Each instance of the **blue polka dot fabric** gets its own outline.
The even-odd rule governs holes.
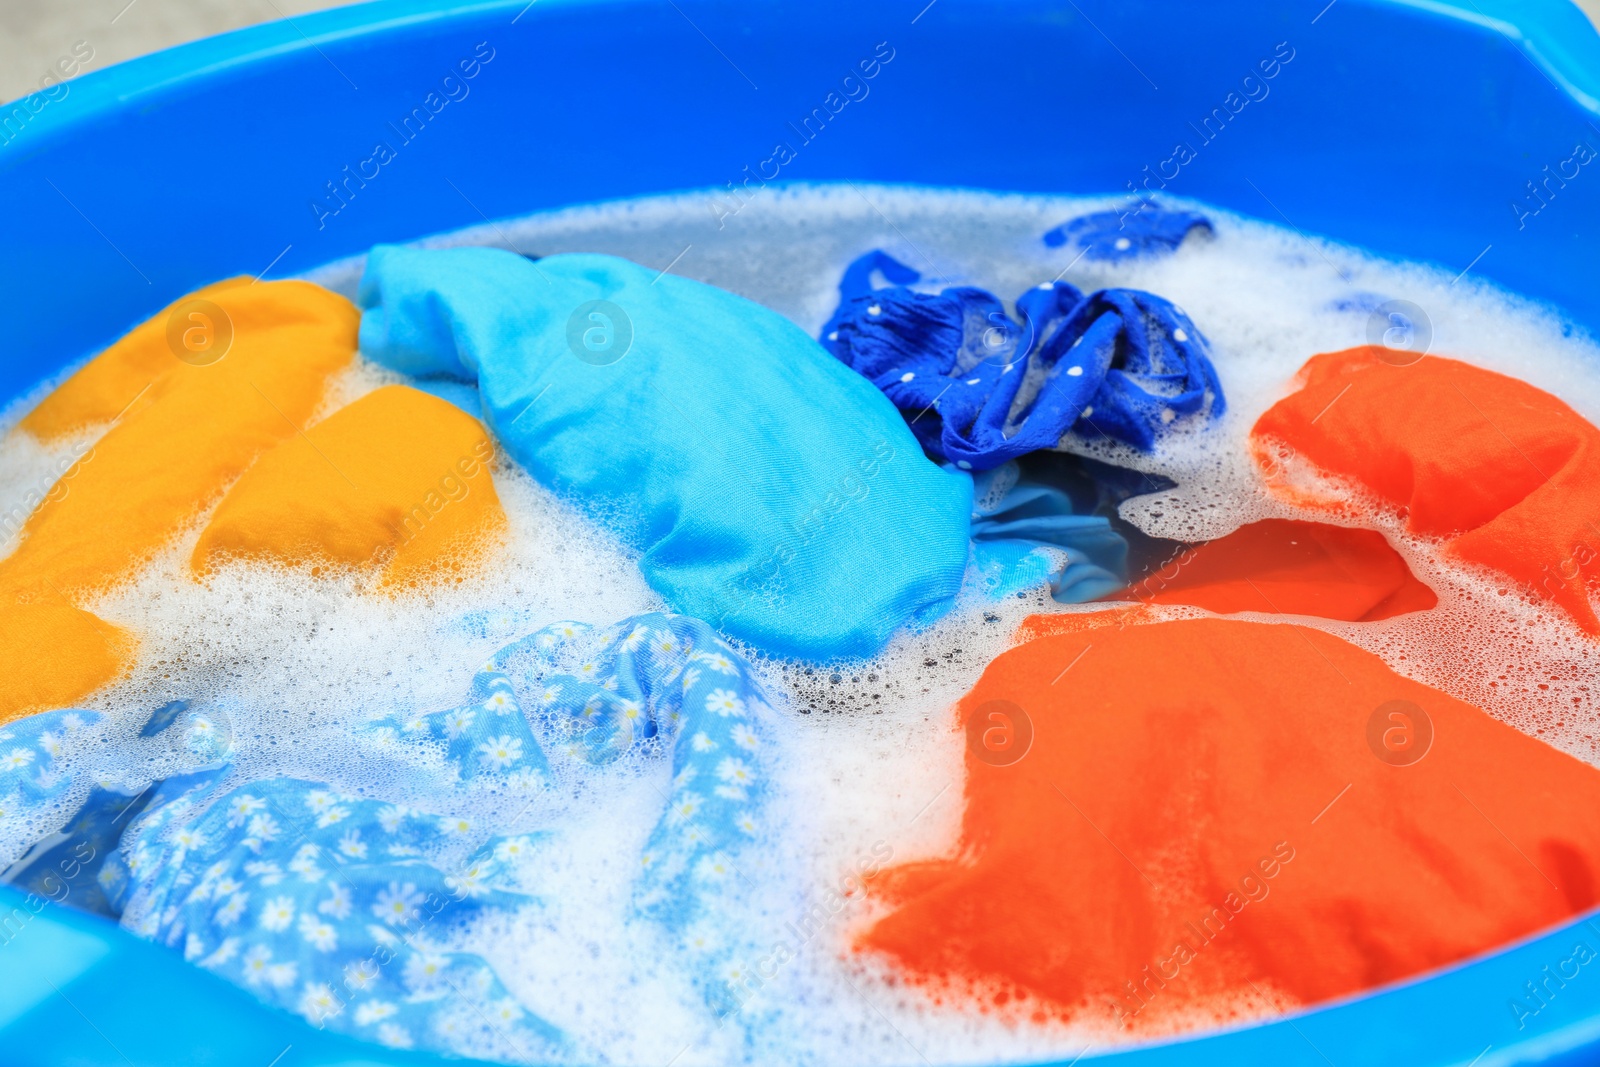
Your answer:
[[[1092,213],[1077,217],[1045,233],[1042,238],[1044,244],[1050,247],[1072,246],[1082,249],[1082,255],[1087,259],[1115,262],[1139,257],[1168,254],[1176,250],[1192,232],[1213,233],[1212,223],[1205,216],[1189,211],[1163,209],[1150,200],[1142,201],[1139,208],[1129,212],[1111,211]]]
[[[934,295],[910,289],[921,274],[876,249],[852,263],[841,278],[839,306],[823,330],[822,342],[835,356],[872,382],[895,404],[928,454],[965,470],[984,471],[1031,452],[1056,448],[1069,433],[1090,441],[1109,440],[1147,451],[1182,418],[1216,419],[1225,411],[1225,399],[1203,335],[1183,311],[1160,296],[1132,289],[1105,289],[1086,295],[1064,281],[1045,282],[1015,299],[1015,320],[994,295],[976,288],[948,288]],[[882,288],[873,283],[878,272],[890,283]]]

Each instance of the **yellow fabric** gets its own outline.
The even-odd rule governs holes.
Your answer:
[[[227,557],[265,558],[288,564],[331,565],[381,572],[383,584],[412,584],[425,575],[447,573],[488,536],[504,528],[505,520],[488,468],[494,449],[480,423],[448,402],[405,386],[395,385],[378,389],[264,455],[229,491],[198,541],[191,564],[201,575]]]
[[[23,528],[17,551],[0,563],[0,603],[11,617],[0,628],[0,723],[36,709],[70,704],[112,680],[129,664],[137,641],[128,634],[76,608],[77,600],[129,578],[222,493],[262,452],[299,432],[321,402],[328,376],[348,365],[355,352],[359,313],[346,299],[310,283],[232,279],[193,293],[139,326],[67,380],[20,423],[19,429],[49,443],[105,427],[90,459],[77,463],[69,485],[36,510]],[[187,303],[199,297],[209,301],[224,317],[213,324],[232,336],[225,353],[206,364],[172,345],[173,324],[187,325]]]
[[[180,364],[167,343],[167,330],[174,314],[180,314],[183,305],[202,298],[222,305],[239,330],[270,327],[274,301],[236,298],[254,296],[250,289],[277,293],[277,286],[295,283],[266,283],[251,288],[249,277],[238,277],[218,282],[187,295],[132,329],[49,394],[18,425],[42,441],[51,442],[89,429],[101,429],[118,416],[152,381]],[[247,291],[218,303],[217,294],[243,286]]]
[[[0,603],[0,717],[0,725],[33,710],[70,707],[100,687],[118,678],[131,663],[137,642],[132,635],[63,600],[47,585],[41,583],[30,589],[6,589]]]
[[[359,313],[346,299],[304,282],[265,282],[254,285],[222,284],[203,291],[233,322],[233,343],[221,360],[202,367],[183,362],[169,349],[164,313],[137,328],[62,385],[21,425],[47,440],[125,412],[96,444],[94,461],[81,465],[68,494],[31,516],[18,549],[0,568],[0,575],[48,576],[71,598],[127,578],[205,508],[266,449],[299,432],[322,399],[327,377],[348,365],[355,350]]]

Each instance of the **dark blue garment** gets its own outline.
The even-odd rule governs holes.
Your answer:
[[[1077,217],[1045,233],[1042,239],[1047,246],[1060,247],[1069,243],[1082,248],[1085,258],[1114,262],[1149,254],[1166,254],[1176,250],[1190,233],[1197,229],[1213,232],[1212,224],[1204,215],[1186,211],[1171,211],[1158,207],[1151,201],[1146,201],[1134,212],[1105,211]]]
[[[925,451],[965,470],[987,470],[1030,452],[1054,448],[1070,430],[1094,441],[1105,437],[1147,451],[1178,416],[1203,414],[1215,419],[1226,406],[1205,338],[1183,312],[1162,298],[1139,290],[1107,289],[1087,295],[1062,281],[1042,284],[1016,298],[1016,323],[995,296],[977,288],[951,288],[933,296],[905,287],[921,278],[917,272],[876,249],[852,263],[842,276],[840,305],[823,330],[822,345],[881,389],[906,418]],[[873,273],[880,271],[892,285],[874,289]]]
[[[1107,515],[1094,512],[1095,501],[1067,491],[1064,487],[1029,478],[1014,461],[976,476],[972,521],[974,560],[980,586],[993,598],[1008,596],[1039,584],[1048,584],[1053,598],[1061,603],[1082,603],[1108,595],[1126,586],[1128,546]]]

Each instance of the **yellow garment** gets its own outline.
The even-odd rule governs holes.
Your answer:
[[[0,696],[0,726],[31,711],[74,706],[93,691],[119,677],[131,663],[137,642],[132,635],[65,601],[45,583],[28,588],[6,588],[0,596]]]
[[[303,283],[267,283],[251,287],[249,277],[237,277],[218,282],[190,293],[132,329],[49,394],[18,425],[42,441],[50,442],[88,429],[102,429],[115,418],[155,379],[180,365],[166,338],[174,316],[186,325],[184,307],[200,299],[216,303],[218,295],[240,287],[244,291],[231,295],[220,303],[237,330],[255,331],[273,327],[273,309],[282,299],[257,299],[264,294],[277,294],[285,284],[303,288]]]
[[[196,573],[204,573],[217,561],[230,557],[266,558],[289,564],[323,564],[381,571],[384,584],[414,584],[419,577],[458,565],[460,557],[506,523],[488,468],[494,449],[480,423],[448,402],[403,385],[380,388],[262,456],[229,491],[200,537],[191,562]]]
[[[90,458],[76,464],[70,485],[30,516],[15,552],[0,563],[0,604],[14,616],[0,626],[0,723],[35,709],[70,704],[112,680],[131,662],[135,638],[76,608],[74,601],[129,578],[203,510],[263,452],[299,431],[321,402],[328,376],[348,365],[356,348],[359,311],[344,298],[306,282],[230,279],[187,296],[130,332],[53,391],[18,427],[48,444],[106,426]],[[196,299],[207,300],[205,325],[229,342],[202,353],[174,343],[192,323],[190,312]]]

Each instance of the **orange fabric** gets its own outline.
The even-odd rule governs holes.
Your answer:
[[[1600,431],[1555,397],[1521,381],[1450,359],[1426,357],[1409,366],[1391,365],[1392,351],[1366,347],[1312,357],[1300,371],[1301,389],[1273,406],[1256,423],[1251,436],[1259,463],[1276,464],[1276,442],[1324,472],[1359,482],[1386,504],[1403,510],[1411,531],[1450,540],[1447,550],[1456,558],[1500,571],[1566,610],[1586,632],[1600,636],[1600,622],[1589,600],[1590,588],[1600,580]],[[1312,505],[1331,502],[1305,490],[1279,488],[1285,494]]]
[[[193,293],[135,329],[69,378],[20,423],[19,429],[50,443],[101,430],[93,451],[75,465],[64,491],[52,494],[28,519],[15,552],[0,563],[0,600],[18,606],[30,620],[0,629],[0,723],[32,710],[72,703],[110,681],[129,664],[136,639],[76,608],[77,601],[128,578],[194,519],[265,450],[298,432],[320,404],[328,376],[348,365],[354,355],[359,313],[346,299],[310,283],[232,280]],[[225,328],[232,338],[221,358],[202,365],[192,350],[181,360],[172,340],[191,324],[185,305],[201,296],[222,314],[207,311],[206,328]],[[45,668],[37,657],[42,649],[50,649]]]
[[[403,583],[456,564],[460,555],[506,524],[487,465],[495,452],[480,422],[445,401],[402,385],[378,389],[264,455],[229,491],[199,539],[191,563],[198,574],[207,570],[213,561],[231,556],[267,558],[286,563],[329,563],[368,570],[382,569],[386,583]]]
[[[1026,996],[1038,1012],[1112,1022],[1145,1033],[1183,1025],[1182,1013],[1240,995],[1315,1003],[1455,961],[1560,921],[1600,900],[1600,772],[1457,700],[1393,672],[1380,659],[1328,634],[1298,626],[1215,619],[1117,626],[1145,613],[1135,610],[1030,620],[1032,639],[996,658],[958,709],[959,726],[993,700],[1011,701],[1032,721],[1032,747],[1012,766],[991,766],[968,744],[966,809],[955,859],[903,865],[888,872],[886,897],[897,909],[858,936],[859,948],[890,956],[911,980],[939,993],[977,991],[988,1005]],[[1401,767],[1380,759],[1369,735],[1376,712],[1397,699],[1417,706],[1433,725],[1433,742],[1419,761]]]
[[[1303,521],[1271,519],[1248,524],[1225,536],[1190,550],[1131,588],[1108,599],[1128,599],[1151,603],[1192,605],[1224,615],[1246,611],[1314,616],[1347,621],[1373,621],[1437,606],[1437,595],[1413,576],[1404,560],[1378,532]]]

